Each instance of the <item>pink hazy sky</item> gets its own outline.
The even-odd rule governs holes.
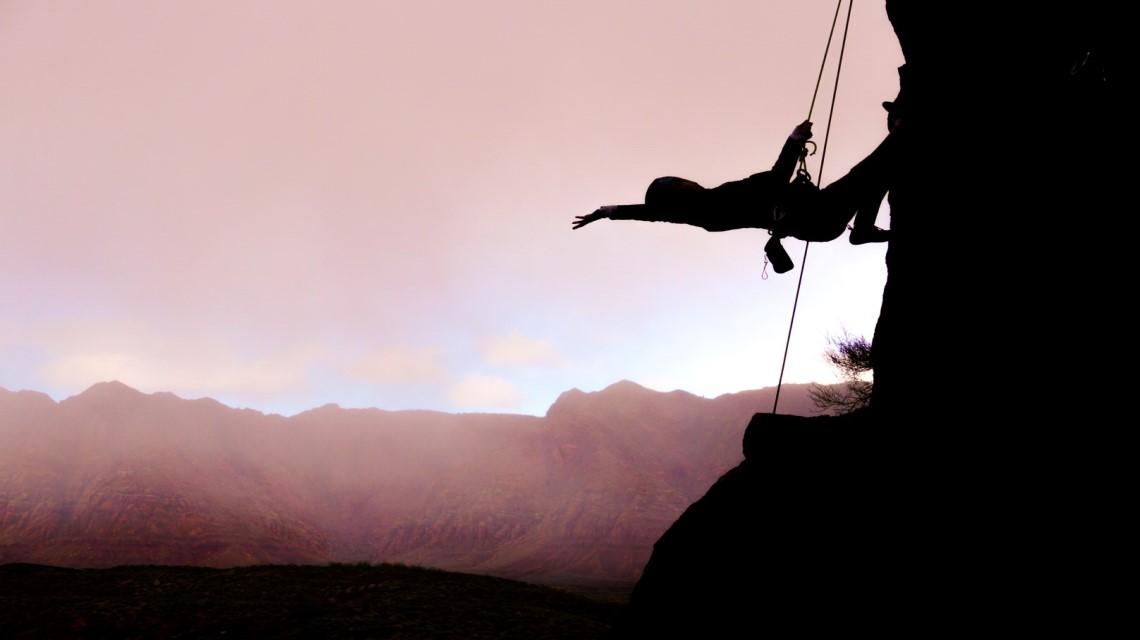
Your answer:
[[[571,233],[570,220],[604,203],[638,202],[652,177],[680,174],[711,186],[769,168],[786,134],[806,113],[834,6],[833,2],[702,1],[447,2],[137,1],[87,3],[0,0],[0,387],[40,389],[62,398],[103,379],[289,414],[328,401],[350,406],[542,412],[562,389],[597,389],[619,379],[713,395],[776,383],[797,274],[760,279],[766,232],[751,230],[712,234],[691,226],[603,221]],[[835,380],[821,357],[828,336],[846,331],[871,336],[885,276],[882,246],[853,248],[844,239],[811,248],[786,381]],[[901,56],[880,1],[855,6],[824,182],[840,175],[886,135],[880,101],[894,97]],[[803,244],[791,241],[788,249],[798,264]],[[822,135],[826,109],[817,107],[817,134]]]

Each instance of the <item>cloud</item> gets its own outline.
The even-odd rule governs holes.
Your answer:
[[[508,335],[484,340],[481,346],[481,353],[486,363],[498,367],[561,367],[564,363],[564,359],[549,341],[527,337],[519,333],[515,332]]]
[[[428,384],[441,382],[446,379],[447,373],[440,361],[441,355],[439,349],[406,347],[388,347],[374,352],[353,364],[347,372],[351,377],[374,384],[383,385],[406,384]]]
[[[35,373],[38,383],[60,393],[78,392],[99,381],[117,380],[146,392],[167,391],[185,395],[244,395],[257,400],[304,392],[309,386],[309,373],[329,359],[329,350],[313,342],[265,344],[255,340],[158,329],[145,323],[95,320],[90,322],[44,323],[27,332],[23,339],[27,350],[22,366]]]
[[[148,354],[119,351],[88,351],[57,356],[44,365],[40,373],[50,384],[68,388],[84,388],[98,381],[117,380],[145,391],[172,391],[191,394],[240,393],[267,396],[299,391],[305,387],[306,358],[293,354],[252,361],[241,361],[231,357],[183,354]]]
[[[448,397],[452,404],[460,408],[477,409],[513,409],[519,406],[521,399],[521,394],[514,384],[502,378],[482,375],[470,375],[451,388]]]

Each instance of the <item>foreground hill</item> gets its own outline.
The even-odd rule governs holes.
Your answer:
[[[621,608],[618,604],[595,601],[549,588],[495,578],[399,566],[258,566],[224,570],[187,567],[136,566],[97,570],[64,569],[34,565],[0,565],[0,625],[6,638],[77,637],[131,637],[418,638],[535,638],[580,639],[604,637]]]

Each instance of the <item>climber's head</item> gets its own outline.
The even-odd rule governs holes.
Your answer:
[[[693,181],[676,177],[663,177],[655,180],[650,184],[645,197],[645,204],[653,208],[668,210],[683,209],[695,203],[699,194],[705,191],[704,187]]]

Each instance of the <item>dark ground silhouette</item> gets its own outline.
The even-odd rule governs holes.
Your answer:
[[[666,632],[714,637],[730,629],[844,632],[867,630],[894,635],[991,629],[1091,634],[1119,625],[1124,602],[1117,580],[1133,537],[1125,507],[1130,436],[1114,416],[1084,401],[1102,381],[1102,361],[1128,332],[1124,325],[1132,216],[1118,215],[1124,155],[1108,134],[1129,115],[1121,109],[1119,40],[1112,32],[1126,22],[1096,2],[996,8],[991,4],[887,1],[887,10],[906,57],[895,101],[907,129],[888,176],[892,213],[887,282],[874,340],[875,382],[871,409],[850,416],[806,419],[758,414],[745,433],[746,461],[725,475],[661,537],[634,593],[620,636],[641,637]],[[1058,386],[1050,401],[1040,401],[1040,373],[1057,372]],[[1108,215],[1122,225],[1109,235],[1094,234]]]
[[[616,602],[593,600],[550,588],[495,578],[392,565],[351,565],[319,566],[258,566],[227,569],[188,567],[133,566],[94,570],[63,569],[36,565],[0,565],[0,627],[5,638],[219,638],[398,638],[402,639],[535,638],[596,638],[604,636],[620,608]]]

